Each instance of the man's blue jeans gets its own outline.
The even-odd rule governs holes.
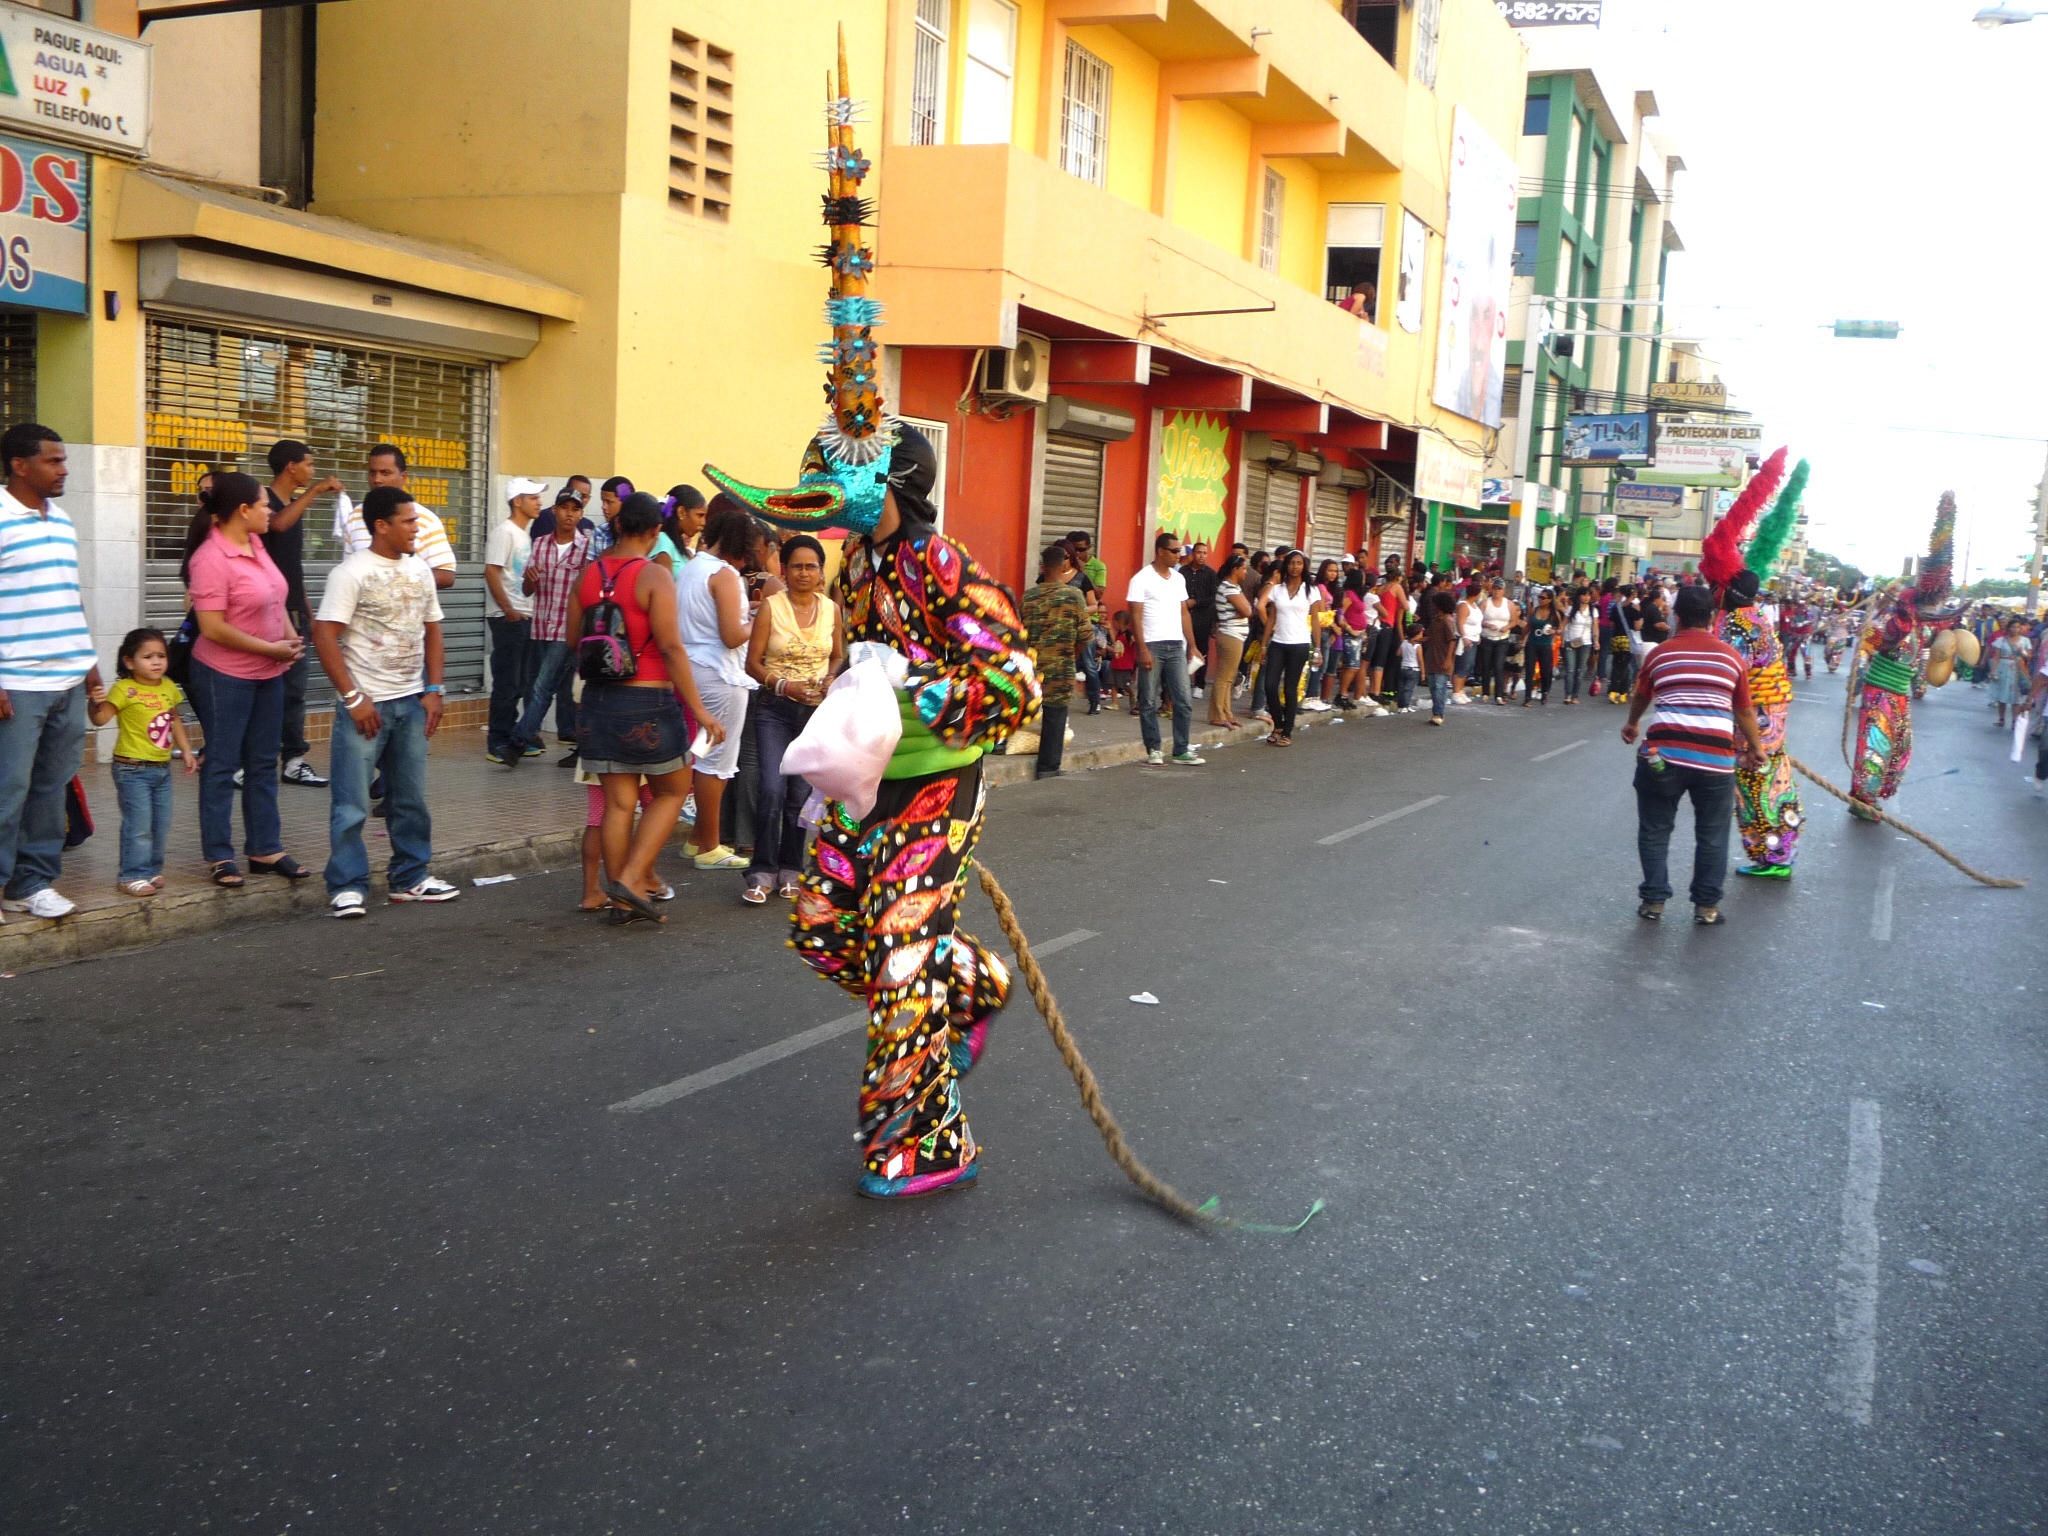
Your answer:
[[[12,716],[0,724],[0,883],[7,898],[21,900],[53,885],[60,876],[66,826],[65,791],[81,765],[85,730],[85,691],[82,683],[66,689],[46,691],[11,690]]]
[[[511,750],[519,731],[521,713],[534,679],[534,659],[528,640],[531,630],[530,620],[493,616],[487,620],[492,643],[491,664],[492,682],[486,733],[486,751],[501,753]]]
[[[516,736],[521,745],[541,741],[542,727],[551,701],[554,705],[557,737],[573,742],[575,735],[575,717],[573,697],[573,666],[574,648],[569,641],[529,641],[534,661],[531,687],[517,725]]]
[[[187,691],[206,736],[200,777],[200,827],[203,858],[211,865],[234,859],[233,813],[236,769],[243,770],[242,797],[245,853],[266,860],[284,849],[277,801],[279,780],[277,771],[283,716],[285,685],[283,675],[257,681],[217,671],[194,656]]]
[[[1192,699],[1184,640],[1148,642],[1154,664],[1139,671],[1139,707],[1143,744],[1148,753],[1161,750],[1159,711],[1162,682],[1172,698],[1174,755],[1188,753],[1192,720]]]
[[[119,883],[154,879],[163,873],[173,806],[171,764],[115,761],[111,769],[121,816]]]
[[[1734,775],[1669,764],[1654,772],[1639,757],[1634,780],[1638,810],[1638,846],[1643,878],[1638,892],[1642,900],[1663,902],[1672,895],[1667,854],[1680,799],[1690,795],[1695,823],[1695,851],[1690,897],[1695,906],[1716,907],[1721,900],[1729,853],[1735,793]]]
[[[1441,719],[1445,716],[1452,691],[1453,683],[1452,674],[1438,672],[1429,674],[1428,681],[1431,698],[1431,710],[1432,718]]]
[[[347,710],[336,708],[330,757],[332,800],[330,816],[330,856],[323,874],[330,895],[349,890],[367,893],[370,869],[363,833],[369,810],[369,783],[373,773],[382,770],[390,856],[387,877],[390,891],[409,890],[426,876],[431,858],[431,819],[426,798],[427,739],[423,695],[416,694],[376,704],[383,723],[375,738],[363,738]]]

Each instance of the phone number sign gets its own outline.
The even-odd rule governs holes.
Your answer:
[[[1529,27],[1590,24],[1598,26],[1602,20],[1603,0],[1495,0],[1498,11],[1514,27]]]

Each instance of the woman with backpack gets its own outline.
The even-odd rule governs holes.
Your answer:
[[[662,505],[647,493],[633,493],[620,505],[612,547],[586,567],[572,595],[568,623],[578,640],[578,667],[586,686],[577,716],[580,766],[598,777],[606,796],[600,838],[607,894],[620,920],[666,921],[646,895],[660,885],[653,866],[676,826],[690,785],[682,706],[686,704],[713,744],[724,742],[726,728],[702,700],[677,624],[677,584],[650,556],[660,532]],[[650,797],[634,829],[644,778]]]

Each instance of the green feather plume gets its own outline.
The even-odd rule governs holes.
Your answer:
[[[1809,462],[1803,459],[1798,462],[1770,511],[1761,521],[1745,555],[1745,566],[1762,581],[1768,581],[1793,529],[1800,502],[1810,474]]]

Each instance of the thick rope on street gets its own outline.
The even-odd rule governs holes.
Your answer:
[[[1184,1221],[1197,1226],[1221,1226],[1253,1231],[1290,1232],[1300,1228],[1275,1228],[1243,1223],[1217,1212],[1214,1199],[1198,1208],[1148,1169],[1130,1149],[1116,1121],[1104,1103],[1096,1079],[1069,1032],[1062,1013],[1017,918],[1013,904],[986,865],[976,862],[979,883],[994,907],[999,924],[1016,957],[1026,985],[1080,1093],[1082,1103],[1097,1128],[1113,1161],[1145,1196]],[[1300,1226],[1323,1208],[1323,1201],[1317,1200]]]
[[[1937,841],[1879,807],[1865,805],[1863,808],[1873,813],[1876,819],[1921,843],[1954,867],[1978,882],[1990,887],[2013,889],[2024,888],[2027,881],[1990,876],[1972,867]],[[1787,757],[1791,764],[1799,773],[1846,804],[1858,804],[1850,796],[1795,757]]]

